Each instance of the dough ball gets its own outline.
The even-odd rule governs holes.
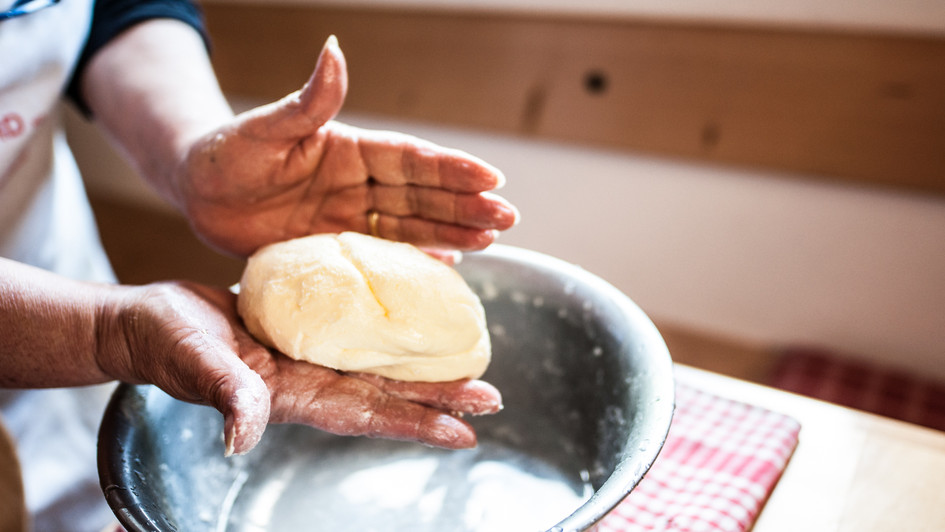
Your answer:
[[[491,359],[491,346],[481,301],[455,270],[410,245],[350,232],[339,234],[316,235],[265,246],[250,257],[240,282],[238,309],[249,331],[261,342],[293,358],[341,370],[367,372],[398,380],[435,382],[481,377]]]

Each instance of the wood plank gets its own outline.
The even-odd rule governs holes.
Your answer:
[[[213,59],[224,89],[233,94],[274,100],[302,86],[327,35],[337,34],[348,59],[351,82],[347,108],[365,112],[711,162],[782,170],[810,175],[945,194],[945,38],[668,23],[614,19],[383,10],[333,7],[209,4],[205,6],[215,51]]]
[[[188,222],[180,215],[146,206],[131,204],[111,198],[99,196],[90,192],[89,198],[94,211],[102,242],[118,280],[126,284],[141,284],[169,280],[187,280],[220,287],[227,287],[239,281],[245,262],[241,259],[225,256],[212,250],[201,242],[190,229]]]
[[[693,327],[654,317],[654,321],[675,363],[694,367],[751,382],[762,384],[768,383],[781,355],[779,351],[771,346],[750,342],[744,339],[728,337],[713,331],[700,330]]]
[[[845,0],[841,1],[795,0],[788,2],[781,0],[714,0],[710,2],[695,2],[688,0],[543,0],[540,4],[533,0],[477,0],[473,2],[458,2],[454,0],[204,0],[204,3],[238,2],[273,5],[353,6],[405,10],[452,11],[456,10],[508,14],[532,14],[536,12],[564,16],[592,16],[614,18],[638,18],[666,21],[703,22],[796,28],[829,28],[842,31],[877,31],[907,34],[926,34],[945,35],[945,4],[937,0],[911,0],[907,2],[890,2],[886,0]]]

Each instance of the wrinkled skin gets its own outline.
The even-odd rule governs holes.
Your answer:
[[[475,447],[476,437],[470,425],[452,413],[487,414],[499,411],[502,399],[495,388],[482,381],[470,380],[441,383],[417,383],[397,382],[370,375],[347,375],[327,368],[294,360],[269,350],[254,341],[241,325],[235,311],[235,296],[227,291],[188,283],[164,283],[134,289],[124,294],[100,326],[99,339],[106,348],[100,358],[100,366],[111,375],[119,375],[127,382],[151,382],[181,400],[212,405],[224,414],[227,453],[245,453],[259,442],[267,423],[301,423],[337,434],[412,440],[447,448]]]

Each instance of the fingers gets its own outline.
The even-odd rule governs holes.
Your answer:
[[[519,212],[504,198],[490,193],[472,194],[458,194],[439,189],[409,186],[405,187],[375,185],[370,188],[372,210],[398,217],[416,216],[439,222],[463,226],[476,229],[486,229],[507,230],[518,222]]]
[[[475,415],[494,414],[502,409],[502,400],[500,392],[492,385],[484,381],[468,379],[448,382],[408,382],[391,380],[372,374],[357,373],[352,376],[370,383],[379,389],[396,397],[406,400],[423,404],[444,410]]]
[[[319,126],[334,118],[341,109],[346,95],[348,82],[346,63],[335,36],[331,35],[327,40],[321,52],[313,73],[299,95],[301,110],[313,123]]]
[[[223,342],[211,340],[192,346],[182,346],[192,359],[191,370],[178,373],[182,385],[191,397],[173,392],[176,386],[157,384],[177,397],[213,406],[224,416],[225,456],[246,453],[258,444],[269,421],[270,413],[270,396],[268,388],[260,376],[245,364],[236,351],[265,350],[260,346],[241,341],[238,350]]]
[[[409,243],[422,248],[438,249],[436,248],[470,251],[484,249],[496,241],[499,231],[491,229],[477,229],[456,225],[440,223],[417,217],[400,217],[383,214],[377,214],[377,237]],[[363,232],[368,233],[369,229],[366,221]]]
[[[454,266],[460,263],[462,259],[462,253],[456,250],[452,250],[432,248],[421,248],[425,253],[449,266]]]
[[[201,401],[215,407],[224,417],[225,456],[246,453],[258,444],[269,421],[270,411],[270,397],[268,388],[258,373],[249,367],[244,360],[264,359],[268,357],[267,349],[255,342],[242,328],[227,326],[215,331],[211,328],[200,332],[203,342],[182,342],[180,346],[191,346],[193,350],[190,357],[193,362],[193,386]],[[235,296],[227,291],[187,284],[188,289],[202,298],[224,317],[229,320],[236,320],[234,305]]]
[[[499,232],[508,229],[518,223],[519,214],[515,207],[501,197],[489,193],[471,194],[458,194],[439,189],[409,186],[405,187],[374,185],[369,188],[369,209],[377,214],[373,227],[367,226],[365,232],[376,229],[377,236],[433,248],[446,248],[462,250],[472,250],[483,249],[495,241]]]
[[[475,432],[467,422],[433,408],[428,408],[415,403],[385,395],[383,400],[376,406],[369,423],[364,425],[364,436],[399,440],[414,441],[437,447],[449,449],[463,449],[476,447],[477,441]]]
[[[231,390],[226,390],[221,393],[227,399],[220,405],[214,405],[224,414],[224,428],[225,456],[230,456],[234,454],[243,454],[249,451],[258,444],[269,421],[270,408],[269,393],[264,383],[260,380],[256,382],[242,382]]]
[[[443,147],[407,134],[387,131],[364,130],[353,128],[352,136],[358,139],[359,152],[369,175],[383,185],[414,185],[437,188],[463,193],[477,193],[500,188],[505,184],[505,177],[499,170],[480,159],[462,151]]]
[[[350,377],[326,368],[279,356],[280,373],[269,386],[274,391],[272,422],[305,424],[337,435],[377,437],[418,442],[449,449],[471,448],[476,445],[475,432],[469,424],[437,409],[391,395],[368,381]]]
[[[292,142],[311,137],[317,130],[331,120],[340,110],[346,97],[348,80],[345,60],[335,37],[331,35],[324,45],[312,74],[304,86],[299,90],[273,103],[255,109],[243,114],[239,130],[244,136],[254,139],[282,140]],[[309,144],[320,141],[319,139],[309,140]]]
[[[149,285],[129,290],[129,300],[121,314],[130,370],[118,376],[129,382],[148,382],[156,385],[169,394],[179,399],[213,406],[225,417],[226,454],[246,452],[258,443],[267,424],[270,411],[269,391],[263,379],[244,362],[241,356],[266,351],[235,325],[234,296],[225,291],[190,283],[179,282]]]
[[[349,213],[362,226],[361,232],[370,233],[367,211],[379,212],[376,225],[378,236],[432,248],[449,248],[463,250],[483,249],[494,242],[499,231],[507,230],[519,222],[519,213],[507,200],[487,192],[504,184],[505,177],[492,166],[464,152],[445,148],[411,136],[393,132],[364,130],[333,122],[333,155],[325,160],[322,167],[348,186],[345,190],[354,195],[358,189],[364,191],[363,214]],[[351,160],[352,153],[357,153],[361,163],[355,166],[341,163]]]

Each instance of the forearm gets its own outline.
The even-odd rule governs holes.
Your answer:
[[[101,383],[112,379],[98,365],[96,357],[99,346],[96,337],[100,317],[107,302],[117,294],[119,287],[78,282],[35,268],[0,258],[0,387],[15,388],[71,386]]]
[[[232,118],[233,114],[221,92],[199,34],[189,26],[176,20],[156,19],[136,25],[120,35],[98,52],[88,65],[81,82],[83,94],[96,120],[135,167],[164,197],[179,207],[180,203],[179,191],[175,179],[177,168],[195,139]]]

